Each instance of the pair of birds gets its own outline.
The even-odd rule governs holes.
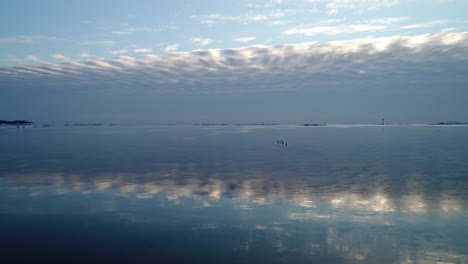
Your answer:
[[[287,142],[283,140],[278,140],[275,142],[279,145],[282,145],[287,146]]]

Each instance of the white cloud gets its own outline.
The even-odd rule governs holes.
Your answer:
[[[34,43],[34,42],[33,38],[21,36],[19,37],[4,37],[0,38],[0,43],[20,43],[29,44]]]
[[[267,12],[267,17],[276,18],[276,19],[284,17],[289,14],[294,14],[299,12],[298,10],[286,9],[277,9],[272,11],[271,10],[268,14]]]
[[[130,52],[126,49],[121,49],[123,50],[116,50],[110,51],[108,52],[114,55],[120,54],[124,54]]]
[[[10,62],[21,62],[22,60],[17,57],[13,55],[7,55],[7,60]]]
[[[191,38],[191,41],[200,46],[205,46],[209,45],[215,41],[213,39],[205,38]]]
[[[387,27],[380,25],[369,25],[361,24],[363,25],[355,24],[343,24],[345,25],[333,26],[312,26],[312,27],[304,25],[287,30],[283,33],[290,35],[295,34],[299,34],[308,36],[312,36],[320,34],[334,35],[348,33],[353,33],[370,31],[374,31],[383,30]]]
[[[257,1],[259,0],[255,0],[251,2],[260,2],[258,3],[247,3],[246,6],[252,8],[270,8],[275,6],[278,5],[282,4],[284,2],[281,0],[267,0],[261,1],[263,0]],[[268,2],[266,3],[262,3],[261,5],[261,2]]]
[[[92,57],[87,53],[82,53],[82,55],[81,53],[79,57],[82,58],[87,58]]]
[[[0,69],[0,85],[19,88],[37,86],[39,82],[42,87],[66,87],[70,89],[83,87],[101,89],[128,89],[128,87],[140,87],[147,92],[162,93],[212,93],[254,91],[272,91],[342,87],[403,87],[408,84],[415,85],[437,84],[443,87],[453,84],[463,84],[467,82],[468,62],[468,32],[444,32],[414,36],[399,36],[380,38],[366,38],[325,43],[312,42],[271,47],[258,45],[232,49],[211,49],[192,52],[179,52],[160,55],[145,55],[134,58],[122,55],[112,59],[98,59],[83,61],[70,61],[59,64],[48,64],[26,65]]]
[[[80,43],[77,41],[72,39],[57,37],[52,36],[36,35],[31,35],[27,36],[25,35],[21,35],[23,36],[5,37],[0,37],[0,43],[8,43],[29,44],[34,44],[42,42],[55,42],[59,41],[71,43]]]
[[[137,48],[139,49],[135,49],[134,52],[139,53],[145,53],[152,52],[152,48]]]
[[[115,45],[115,42],[111,40],[105,40],[101,41],[93,41],[79,42],[79,44],[84,45],[100,45],[111,46]]]
[[[192,19],[198,19],[201,23],[206,24],[217,24],[229,22],[247,23],[252,21],[257,22],[261,22],[266,21],[272,19],[276,19],[281,18],[289,14],[293,14],[303,12],[303,10],[285,9],[276,9],[272,10],[269,10],[263,13],[252,13],[235,16],[230,16],[224,15],[217,13],[206,15],[196,15],[192,16]]]
[[[400,1],[398,0],[306,0],[311,3],[323,5],[327,9],[329,14],[338,14],[340,9],[354,9],[358,13],[362,13],[365,11],[380,8],[389,8],[398,5]]]
[[[214,13],[214,14],[199,16],[195,15],[191,17],[194,19],[200,19],[200,22],[206,24],[215,24],[222,23],[228,21],[235,21],[240,22],[242,21],[242,17],[240,16],[225,16],[218,13]]]
[[[266,15],[262,14],[259,14],[255,15],[251,16],[250,15],[249,20],[258,21],[264,21],[268,19],[268,17]]]
[[[436,25],[440,25],[447,24],[448,22],[448,20],[434,20],[436,21],[432,21],[425,23],[420,24],[416,24],[408,25],[400,27],[402,29],[407,29],[422,28],[426,28],[431,27]]]
[[[290,35],[295,34],[299,34],[308,36],[312,36],[320,34],[332,35],[356,33],[360,32],[385,30],[389,26],[407,20],[407,17],[389,17],[385,18],[382,18],[365,21],[361,24],[341,24],[330,26],[326,26],[330,24],[334,24],[345,21],[342,19],[333,19],[323,20],[319,21],[318,25],[301,25],[284,31],[284,33]]]
[[[52,54],[51,57],[58,60],[69,60],[69,57],[67,57],[61,54]]]
[[[127,33],[129,34],[135,32],[160,32],[165,31],[174,30],[178,29],[178,27],[171,25],[160,25],[156,27],[153,27],[143,26],[137,27],[127,26],[122,29],[124,30],[116,31],[115,32]]]
[[[39,61],[41,60],[37,57],[32,55],[27,56],[24,60],[31,61]]]
[[[454,28],[443,28],[445,29],[441,29],[441,32],[448,32],[453,31],[456,29]]]
[[[217,20],[205,19],[204,19],[200,21],[202,24],[211,25],[219,24],[221,22]]]
[[[334,15],[338,14],[338,9],[336,8],[332,8],[334,9],[329,9],[328,14],[330,15]]]
[[[319,21],[319,24],[333,24],[341,22],[342,22],[346,19],[326,19],[328,20],[323,20]]]
[[[276,21],[272,21],[271,24],[276,25],[285,25],[285,22],[280,20],[274,20]]]
[[[164,50],[166,53],[171,52],[177,51],[180,45],[178,44],[171,44],[173,45],[168,45],[168,46],[164,48]]]
[[[125,31],[112,31],[111,33],[115,35],[127,35],[131,34],[131,32]]]
[[[408,20],[408,18],[406,17],[386,17],[388,18],[383,18],[373,19],[369,21],[372,24],[386,24],[386,25],[390,24],[394,24]]]
[[[256,39],[256,37],[240,37],[242,38],[238,38],[234,39],[234,41],[241,42],[248,42]]]

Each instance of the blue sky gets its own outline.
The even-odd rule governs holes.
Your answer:
[[[58,115],[51,120],[59,122],[71,119],[87,120],[100,114],[104,120],[113,116],[89,101],[85,103],[73,98],[93,98],[95,104],[109,105],[132,97],[135,107],[126,111],[129,120],[139,115],[143,122],[164,122],[172,118],[186,122],[224,119],[229,116],[236,121],[264,120],[281,121],[295,120],[308,121],[298,113],[316,108],[323,114],[317,121],[330,122],[371,122],[371,118],[362,118],[376,111],[383,115],[393,107],[385,109],[362,107],[363,103],[382,97],[405,104],[407,95],[415,105],[424,106],[413,119],[399,109],[396,120],[403,122],[431,121],[442,118],[461,118],[467,109],[456,103],[460,95],[466,95],[468,52],[468,15],[468,2],[459,0],[352,0],[192,1],[54,1],[0,1],[0,81],[2,98],[12,98],[2,111],[8,117],[49,118],[55,114],[39,114],[41,109],[64,113],[64,108],[50,98],[84,109],[89,103],[97,109],[86,116],[71,113]],[[263,101],[268,96],[274,101],[283,100],[288,110],[278,113],[280,119],[272,118],[264,108],[274,114],[275,107]],[[43,104],[35,102],[36,107],[18,108],[15,97],[27,101],[43,100]],[[430,117],[427,113],[435,109],[429,105],[440,104],[439,99],[452,103]],[[200,112],[192,117],[185,105],[195,105]],[[319,100],[312,106],[294,103],[305,99]],[[354,98],[356,103],[343,112],[347,98]],[[251,111],[235,106],[256,97],[244,107]],[[153,112],[166,113],[166,118],[154,117]],[[164,109],[164,102],[174,101]],[[151,102],[160,102],[157,107]]]
[[[44,62],[59,63],[65,60],[84,60],[92,58],[111,58],[118,55],[137,56],[143,54],[161,54],[168,52],[215,48],[223,49],[258,44],[271,46],[316,41],[324,42],[374,36],[413,35],[446,31],[459,32],[468,30],[466,11],[468,7],[467,1],[433,0],[428,1],[406,0],[360,0],[246,1],[124,1],[120,0],[106,1],[27,1],[1,1],[0,21],[4,26],[0,28],[1,66],[11,66]]]

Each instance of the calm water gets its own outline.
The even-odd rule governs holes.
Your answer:
[[[0,263],[264,263],[468,263],[468,127],[299,127],[278,126],[268,127],[240,126],[205,127],[155,126],[151,127],[55,127],[31,129],[0,129]],[[287,139],[288,147],[279,146],[274,143],[278,139]]]

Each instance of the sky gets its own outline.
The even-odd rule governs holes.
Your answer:
[[[390,123],[427,123],[443,121],[468,121],[468,15],[468,0],[250,0],[197,1],[49,0],[0,0],[0,80],[0,119],[22,119],[53,124],[84,122],[131,124],[148,124],[218,122],[337,123],[379,123],[383,116]]]

